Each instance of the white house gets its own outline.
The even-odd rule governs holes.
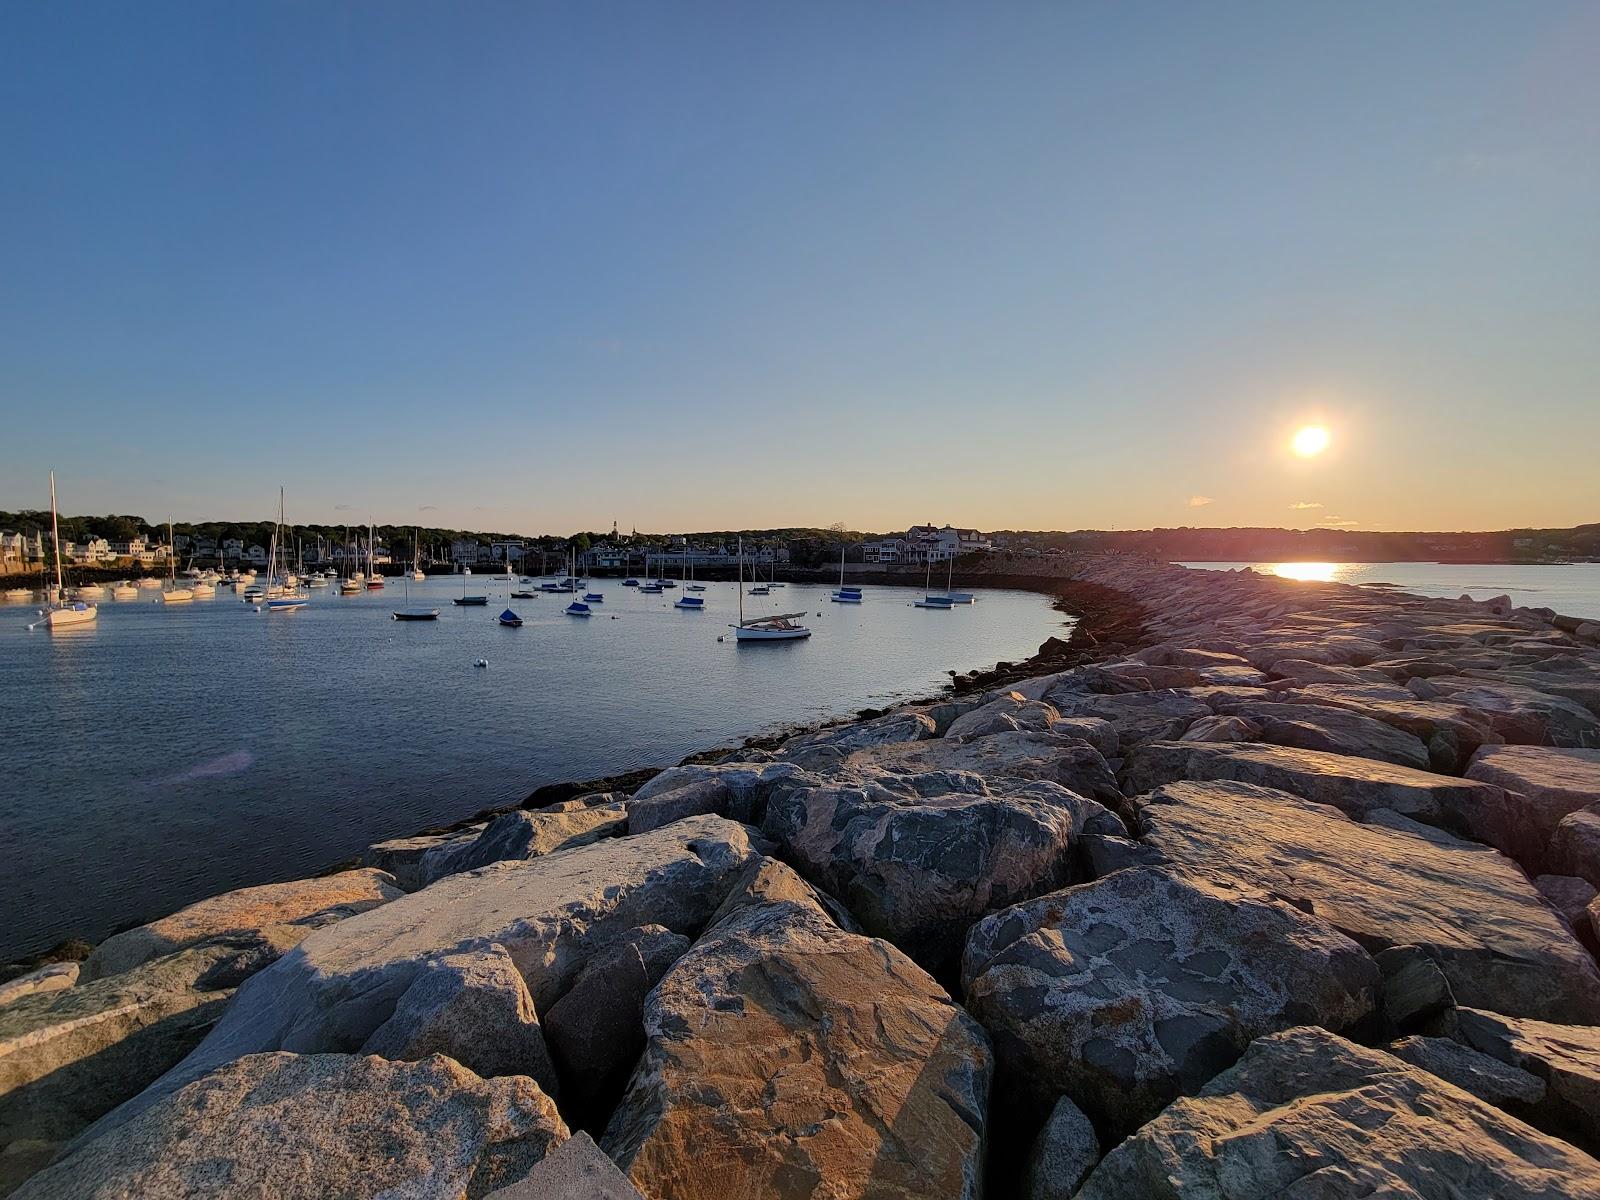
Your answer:
[[[17,563],[42,560],[45,554],[41,534],[9,533],[0,533],[0,560]]]
[[[72,545],[67,549],[70,556],[75,562],[91,564],[110,561],[115,558],[110,542],[103,538],[92,538],[82,543]]]

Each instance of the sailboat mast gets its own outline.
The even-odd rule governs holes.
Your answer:
[[[52,512],[52,535],[55,557],[57,581],[57,600],[63,599],[64,588],[57,509],[55,481],[52,469],[50,473],[50,481]]]
[[[742,627],[744,623],[743,608],[743,597],[744,593],[743,582],[743,552],[741,535],[738,540],[738,601],[739,623]]]

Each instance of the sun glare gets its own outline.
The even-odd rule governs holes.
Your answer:
[[[1301,457],[1315,457],[1327,449],[1331,439],[1327,427],[1319,425],[1311,425],[1300,428],[1293,436],[1290,444],[1295,454]]]
[[[1272,573],[1282,578],[1307,582],[1333,582],[1339,570],[1340,564],[1324,562],[1286,562],[1273,564],[1269,569]]]

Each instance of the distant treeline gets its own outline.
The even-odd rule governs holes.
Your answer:
[[[1533,562],[1600,557],[1600,522],[1559,529],[1516,529],[1488,532],[1369,532],[1333,529],[1223,528],[1182,527],[1142,531],[1010,532],[994,535],[1007,545],[1074,551],[1118,551],[1177,561],[1392,561]]]
[[[392,553],[410,556],[415,536],[426,553],[447,554],[451,543],[459,539],[486,545],[498,542],[521,542],[534,551],[563,552],[571,545],[581,552],[613,538],[611,532],[581,531],[565,536],[381,524],[376,526],[378,541]],[[690,541],[731,545],[741,535],[754,546],[784,544],[798,557],[837,555],[841,541],[852,546],[870,535],[845,530],[792,527],[778,529],[709,531],[689,534]],[[165,543],[168,525],[131,514],[60,516],[59,523],[63,543],[81,543],[97,537],[116,543],[141,538]],[[266,546],[273,532],[273,522],[173,522],[173,534],[190,547],[197,541],[218,545],[233,538],[248,545]],[[367,538],[368,525],[299,524],[292,527],[294,537],[310,544],[320,537],[329,547]],[[12,512],[0,510],[0,530],[44,533],[48,541],[49,511],[27,510]],[[666,547],[682,534],[622,534],[618,540],[638,552]]]

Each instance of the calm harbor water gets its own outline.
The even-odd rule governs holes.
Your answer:
[[[470,590],[491,595],[488,608],[453,608],[463,582],[446,576],[411,586],[411,601],[440,608],[438,623],[396,623],[388,614],[407,603],[403,586],[346,598],[320,589],[299,613],[258,614],[227,590],[212,599],[166,609],[147,590],[131,602],[104,601],[95,627],[53,634],[27,630],[35,605],[0,604],[0,730],[5,730],[0,846],[6,881],[0,906],[0,962],[43,948],[68,935],[97,939],[125,922],[151,919],[223,889],[310,875],[372,843],[518,802],[537,785],[672,763],[693,752],[793,723],[811,723],[938,690],[947,673],[1025,657],[1066,621],[1041,594],[983,590],[976,605],[945,612],[912,608],[917,589],[871,587],[862,606],[831,605],[826,587],[793,584],[747,602],[747,613],[806,611],[815,636],[803,642],[740,647],[731,638],[737,595],[733,584],[709,584],[703,614],[673,610],[674,592],[650,597],[605,580],[605,601],[587,621],[562,614],[567,598],[551,594],[512,603],[528,624],[516,630],[496,624],[508,584],[473,575]]]
[[[1386,583],[1416,594],[1452,598],[1466,594],[1479,601],[1506,593],[1516,605],[1549,608],[1566,615],[1600,620],[1600,563],[1557,565],[1469,565],[1422,562],[1371,563],[1253,562],[1188,562],[1181,565],[1220,571],[1247,566],[1289,578],[1356,584]]]

